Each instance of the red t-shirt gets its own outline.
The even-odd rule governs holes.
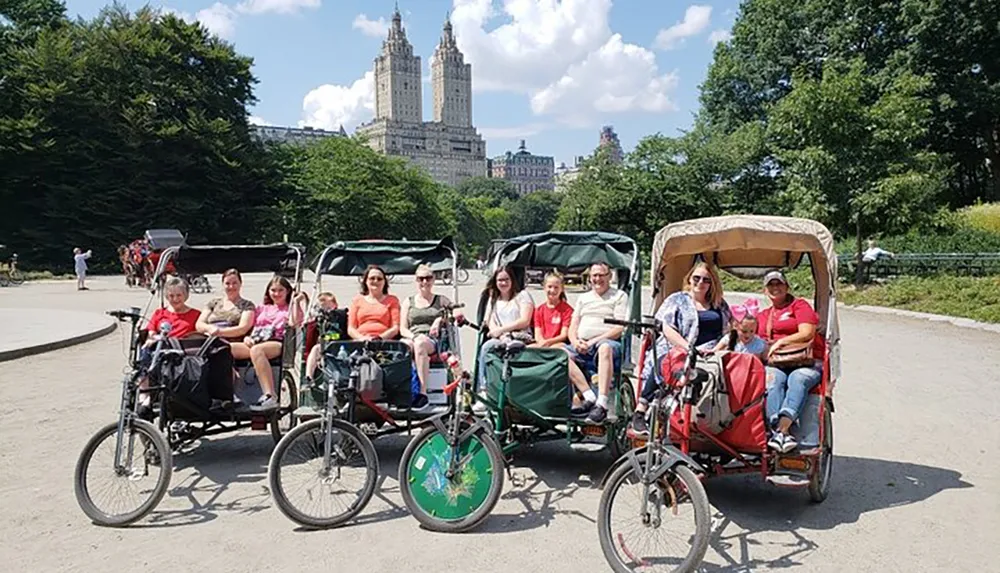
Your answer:
[[[778,340],[798,332],[799,325],[803,323],[819,325],[819,318],[817,314],[808,302],[800,298],[794,298],[790,304],[777,310],[778,314],[775,317],[772,328],[770,340],[767,335],[771,311],[776,310],[772,307],[764,310],[757,315],[758,327],[758,335],[766,341],[771,342]],[[813,349],[814,357],[821,360],[825,352],[825,343],[822,336],[818,332],[814,339]]]
[[[556,307],[550,308],[547,303],[543,303],[536,307],[533,317],[533,323],[534,327],[540,329],[542,337],[546,339],[551,339],[560,336],[563,326],[568,327],[572,317],[573,309],[566,301],[560,301]]]
[[[191,334],[196,332],[195,326],[200,315],[200,310],[196,309],[190,309],[186,312],[177,314],[168,308],[161,308],[156,310],[150,319],[147,328],[152,333],[157,333],[159,330],[159,324],[166,319],[171,325],[171,330],[168,336],[174,338],[183,338]]]

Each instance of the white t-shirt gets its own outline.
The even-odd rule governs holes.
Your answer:
[[[497,299],[488,316],[495,323],[502,327],[507,326],[516,322],[521,318],[520,304],[534,305],[530,294],[526,291],[520,291],[513,299],[506,301]],[[529,326],[522,330],[531,334],[531,326],[529,322]]]
[[[602,297],[592,290],[581,294],[577,300],[573,315],[579,317],[577,335],[579,339],[587,340],[605,333],[612,327],[604,322],[604,318],[613,318],[623,320],[627,319],[628,309],[628,297],[624,292],[612,287],[607,290]]]

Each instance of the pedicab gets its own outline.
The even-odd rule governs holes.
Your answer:
[[[75,495],[82,510],[96,525],[125,526],[142,518],[155,508],[169,487],[173,455],[203,437],[245,429],[270,430],[275,443],[293,424],[298,395],[294,377],[295,329],[287,327],[282,354],[270,362],[279,408],[261,411],[253,407],[262,393],[255,371],[249,361],[234,360],[227,343],[213,336],[194,335],[180,339],[160,338],[153,348],[151,365],[145,370],[141,367],[139,351],[149,332],[139,324],[149,313],[135,307],[107,312],[111,316],[130,325],[129,367],[121,383],[119,419],[98,430],[81,451],[75,470]],[[172,246],[164,250],[153,278],[160,279],[171,264],[181,274],[220,273],[234,267],[244,273],[271,272],[288,277],[296,285],[300,282],[303,248],[293,244],[244,246]],[[134,499],[123,501],[97,499],[110,491],[133,490]],[[165,307],[163,288],[155,288],[145,311],[154,305]],[[100,477],[119,481],[110,488],[92,482]],[[140,407],[140,395],[149,394],[151,409]],[[157,326],[161,335],[169,335],[170,323],[165,321]],[[149,384],[145,390],[139,386],[148,371]],[[240,377],[234,385],[233,369]],[[164,280],[154,280],[153,285],[162,285]],[[109,459],[96,460],[98,453]],[[189,306],[201,308],[193,301]]]
[[[711,518],[708,499],[700,480],[706,477],[758,472],[764,479],[778,486],[807,488],[813,502],[821,502],[828,496],[833,463],[832,390],[840,374],[840,337],[836,303],[837,261],[832,234],[820,223],[804,219],[765,216],[739,215],[690,220],[669,225],[657,232],[652,253],[653,311],[670,294],[681,289],[686,273],[699,260],[739,273],[752,269],[794,268],[808,259],[815,284],[814,308],[821,320],[816,333],[825,340],[821,381],[808,396],[793,433],[799,444],[795,450],[782,454],[767,450],[767,426],[764,409],[766,369],[756,356],[729,352],[717,356],[723,367],[717,370],[711,386],[705,360],[698,351],[675,348],[661,361],[652,342],[663,326],[649,315],[632,325],[645,333],[641,353],[654,352],[658,389],[651,403],[649,439],[636,438],[634,449],[617,460],[603,479],[598,521],[600,544],[607,560],[619,572],[651,569],[658,565],[672,571],[694,571],[704,557],[709,540]],[[684,548],[679,555],[643,554],[653,546],[659,528],[680,522],[672,535]],[[711,426],[702,408],[715,399],[725,404],[720,425]],[[688,518],[678,517],[684,507],[692,508]],[[634,488],[632,494],[620,495],[626,487]],[[632,533],[648,536],[645,540],[631,537]]]
[[[380,467],[371,439],[419,429],[427,420],[448,411],[448,398],[444,392],[461,351],[454,313],[460,307],[457,284],[452,286],[452,304],[441,308],[444,323],[437,355],[431,357],[426,407],[413,408],[413,394],[420,389],[412,364],[412,349],[400,340],[354,341],[346,339],[346,309],[322,312],[311,328],[321,332],[307,332],[303,356],[308,355],[313,344],[321,345],[321,372],[310,385],[302,384],[297,415],[301,423],[284,437],[273,452],[268,467],[269,486],[278,507],[289,519],[309,528],[330,528],[346,523],[364,509],[373,494]],[[313,302],[323,290],[324,279],[333,276],[361,277],[368,265],[378,265],[388,274],[413,275],[419,265],[428,264],[433,271],[457,270],[457,252],[451,239],[432,241],[378,240],[339,242],[326,247],[316,260]]]
[[[399,464],[399,480],[402,496],[414,517],[429,530],[458,533],[475,527],[488,517],[501,493],[506,460],[521,447],[542,441],[563,440],[572,445],[588,442],[610,450],[615,458],[631,447],[625,432],[634,408],[634,391],[631,380],[631,325],[623,334],[622,368],[615,373],[606,422],[594,425],[571,415],[572,391],[568,373],[569,355],[561,348],[532,348],[517,340],[498,345],[485,359],[486,388],[479,392],[470,380],[479,380],[479,349],[485,340],[485,333],[479,329],[475,375],[456,378],[448,389],[456,394],[453,409],[435,419],[406,447]],[[576,272],[600,261],[609,264],[618,279],[615,285],[629,296],[630,316],[636,320],[641,314],[641,270],[636,242],[625,236],[600,232],[552,233],[521,236],[496,243],[491,252],[491,268],[507,267],[522,281],[527,268],[542,268]],[[484,292],[478,307],[477,322],[484,324],[489,295]]]
[[[148,260],[151,266],[150,271],[157,268],[163,252],[167,248],[187,245],[186,236],[176,229],[151,229],[145,231],[144,238],[146,243],[149,247]],[[201,273],[181,273],[179,276],[187,281],[192,292],[202,294],[211,293],[211,286],[206,276]],[[168,266],[167,273],[176,274],[176,270],[172,266]]]

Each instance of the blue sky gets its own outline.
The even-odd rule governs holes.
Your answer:
[[[399,0],[406,32],[425,69],[424,117],[431,118],[430,57],[439,40],[445,17],[450,11],[458,43],[473,68],[473,122],[486,139],[489,157],[514,149],[523,138],[531,152],[555,156],[557,163],[593,152],[601,125],[613,125],[627,151],[643,136],[657,132],[672,135],[689,126],[698,107],[698,85],[703,81],[716,42],[728,38],[739,0],[697,0],[691,3],[672,0]],[[277,125],[307,125],[335,130],[342,122],[349,131],[373,115],[372,70],[395,0],[161,0],[148,3],[197,21],[234,44],[239,52],[253,57],[258,103],[252,111],[253,121]],[[106,4],[106,0],[66,0],[70,14],[91,18]],[[147,2],[126,1],[133,11]]]

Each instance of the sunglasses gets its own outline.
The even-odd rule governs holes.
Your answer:
[[[711,277],[705,276],[694,275],[691,277],[691,281],[695,286],[703,282],[706,284],[712,284],[712,280]]]
[[[432,275],[425,275],[421,276],[417,275],[416,279],[421,282],[429,282],[434,280],[434,276]]]

